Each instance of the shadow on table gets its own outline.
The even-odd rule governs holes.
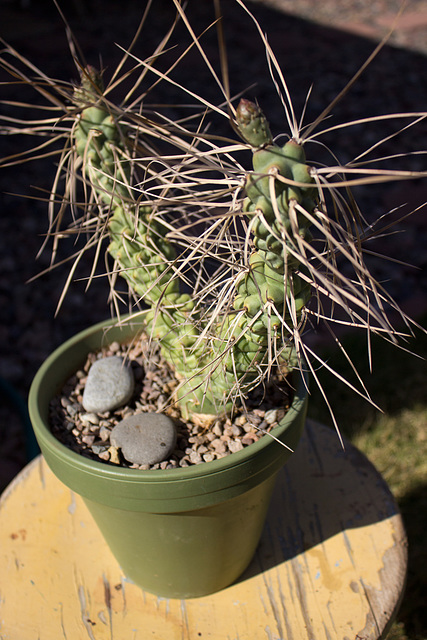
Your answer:
[[[396,503],[386,483],[375,468],[360,451],[346,441],[344,451],[336,434],[332,429],[308,420],[304,435],[295,453],[279,473],[261,540],[255,558],[240,580],[245,580],[292,559],[337,535],[355,528],[366,527],[390,518],[399,513]]]

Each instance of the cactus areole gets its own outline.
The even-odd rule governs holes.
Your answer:
[[[99,202],[108,207],[109,252],[115,262],[115,268],[127,282],[132,292],[149,306],[146,329],[159,342],[163,355],[171,364],[182,383],[176,400],[184,413],[216,414],[231,410],[235,403],[260,381],[271,368],[271,353],[276,354],[276,364],[289,368],[293,349],[292,328],[297,326],[310,296],[310,282],[301,265],[301,244],[310,240],[309,222],[303,211],[313,212],[316,208],[316,192],[302,146],[291,140],[281,147],[273,143],[268,123],[258,106],[247,100],[241,100],[236,113],[236,123],[240,135],[253,150],[253,168],[246,177],[243,212],[249,219],[253,248],[234,285],[233,309],[208,320],[191,295],[183,292],[174,264],[177,258],[175,248],[167,237],[166,228],[148,203],[139,204],[132,190],[132,170],[126,135],[102,98],[101,75],[90,66],[83,73],[81,85],[74,91],[74,104],[81,109],[74,129],[75,149],[83,160],[85,178],[93,189]]]

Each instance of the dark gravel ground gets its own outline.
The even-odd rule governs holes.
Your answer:
[[[35,453],[25,419],[25,401],[31,381],[39,365],[54,348],[77,331],[108,316],[108,284],[101,279],[96,280],[86,295],[84,282],[78,281],[72,287],[58,316],[54,319],[55,309],[67,272],[65,266],[28,284],[29,280],[49,265],[49,254],[35,261],[46,229],[46,208],[44,202],[10,194],[38,195],[36,188],[49,189],[52,178],[49,162],[1,170],[0,175],[1,214],[0,219],[0,372],[2,401],[0,407],[0,490]],[[302,110],[308,89],[314,85],[305,117],[310,122],[338,92],[371,52],[390,24],[398,2],[352,2],[271,0],[248,3],[260,21],[285,72],[298,114]],[[409,16],[350,93],[334,111],[334,122],[381,113],[424,110],[427,104],[426,58],[427,48],[426,2],[411,2]],[[62,23],[48,0],[36,3],[0,2],[0,35],[51,76],[67,80],[76,78]],[[100,58],[106,70],[113,68],[120,55],[116,43],[126,46],[130,41],[143,9],[129,0],[80,2],[76,0],[63,5],[88,61],[97,64]],[[256,97],[269,116],[274,134],[286,129],[283,112],[266,68],[262,45],[249,19],[230,2],[224,2],[232,92],[236,93],[255,84],[245,95]],[[406,311],[418,317],[426,310],[426,253],[427,229],[424,209],[405,222],[406,233],[383,240],[376,246],[393,257],[410,263],[417,268],[386,263],[376,266],[380,278],[392,280],[391,291]],[[362,190],[359,195],[365,210],[371,218],[406,202],[415,208],[427,200],[427,184],[402,184],[396,187],[376,187],[368,193]],[[344,132],[330,141],[341,159],[345,161],[391,131],[385,123],[380,127],[359,128]],[[149,55],[170,23],[172,15],[170,0],[156,0],[149,24],[135,51],[142,57]],[[182,65],[180,79],[195,91],[200,90],[214,101],[220,98],[199,61],[194,58]],[[384,145],[383,153],[401,153],[426,147],[427,123]],[[212,19],[211,2],[190,3],[189,13],[197,32]],[[12,153],[22,143],[15,137],[1,138],[2,153]],[[205,38],[207,49],[215,60],[216,38],[213,32]],[[407,168],[420,168],[425,158],[416,156],[401,163]],[[14,99],[16,89],[3,87],[0,92],[8,99]],[[87,262],[76,275],[77,280],[87,273]],[[160,93],[158,98],[172,102],[174,98]]]

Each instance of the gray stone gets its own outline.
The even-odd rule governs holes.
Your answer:
[[[120,448],[125,459],[129,462],[141,465],[158,463],[166,459],[174,450],[177,437],[175,425],[172,419],[162,413],[139,413],[124,419],[113,428],[110,435],[110,441],[113,446]]]
[[[125,363],[121,357],[115,356],[98,359],[94,362],[89,371],[83,395],[82,403],[86,412],[102,413],[113,410],[125,404],[129,401],[132,396],[134,389],[134,378],[131,368]]]

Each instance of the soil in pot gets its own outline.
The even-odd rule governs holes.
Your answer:
[[[265,387],[254,390],[243,406],[236,410],[232,418],[218,417],[210,425],[197,424],[183,419],[179,410],[171,401],[171,396],[179,383],[158,350],[146,338],[128,345],[115,342],[99,351],[90,353],[83,367],[71,377],[50,404],[50,419],[52,432],[58,440],[77,453],[92,459],[120,466],[144,470],[181,468],[222,458],[249,446],[274,428],[283,417],[291,404],[293,395],[292,388],[287,380],[272,380]],[[110,441],[111,432],[119,422],[136,414],[161,412],[169,416],[176,426],[177,436],[175,448],[167,458],[154,464],[138,464],[127,461],[120,449]],[[121,356],[131,368],[135,382],[135,389],[131,400],[123,406],[111,411],[98,412],[86,411],[82,404],[89,369],[95,361],[112,356]]]

